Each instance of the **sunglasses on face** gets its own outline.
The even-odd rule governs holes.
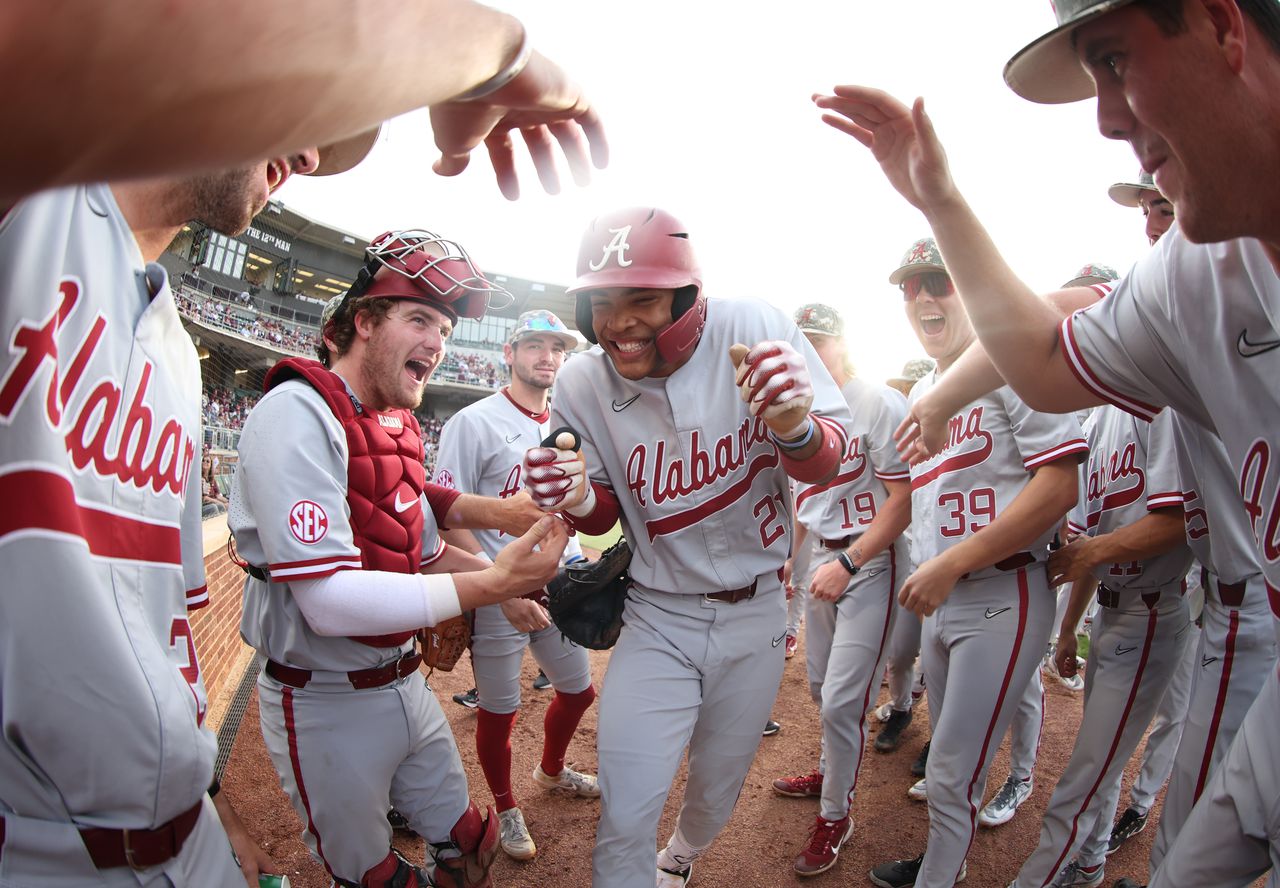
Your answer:
[[[937,272],[931,272],[912,276],[904,281],[900,286],[906,301],[914,301],[923,290],[938,299],[954,294],[955,288],[948,274]]]

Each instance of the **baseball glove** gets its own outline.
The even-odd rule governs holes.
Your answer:
[[[549,615],[564,637],[584,648],[603,650],[611,648],[617,641],[622,625],[622,613],[630,583],[627,568],[631,559],[631,553],[625,538],[606,550],[597,561],[574,564],[564,567],[547,586]]]
[[[451,671],[470,645],[472,631],[470,622],[465,614],[451,618],[433,626],[420,629],[418,635],[422,648],[423,661],[429,670]]]

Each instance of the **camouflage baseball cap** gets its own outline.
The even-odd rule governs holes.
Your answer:
[[[1096,94],[1093,82],[1080,63],[1072,38],[1075,29],[1083,24],[1129,4],[1133,0],[1057,0],[1053,5],[1057,21],[1057,27],[1038,38],[1017,52],[1004,67],[1004,79],[1011,89],[1020,96],[1034,102],[1046,104],[1068,103],[1088,98]]]
[[[914,383],[935,370],[936,364],[931,358],[917,358],[906,362],[901,375],[892,379]]]
[[[1079,269],[1072,279],[1063,284],[1063,288],[1077,287],[1100,283],[1110,283],[1119,279],[1118,273],[1111,266],[1095,263],[1086,265]]]
[[[801,333],[812,333],[829,335],[839,337],[844,336],[844,322],[838,311],[834,308],[825,304],[817,303],[809,303],[799,308],[794,315],[794,320]]]
[[[1151,174],[1141,170],[1136,182],[1121,182],[1113,184],[1108,190],[1109,197],[1115,202],[1123,206],[1135,208],[1140,205],[1140,198],[1143,193],[1149,193],[1160,194]]]
[[[325,329],[332,320],[346,297],[345,291],[344,293],[334,296],[326,303],[322,311],[319,330],[321,338]]]
[[[560,339],[566,351],[571,351],[579,345],[579,341],[569,332],[563,322],[553,313],[547,310],[531,310],[521,314],[507,337],[507,344],[513,344],[526,337],[539,334],[551,334]]]
[[[948,273],[935,240],[931,237],[917,240],[907,251],[902,258],[900,265],[889,277],[889,283],[899,285],[907,278],[920,273],[939,272]]]

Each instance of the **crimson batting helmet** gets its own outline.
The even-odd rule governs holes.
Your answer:
[[[601,215],[592,221],[582,239],[577,262],[577,279],[567,292],[577,297],[576,320],[580,331],[592,344],[597,342],[593,328],[588,291],[616,287],[673,289],[672,322],[656,337],[656,347],[663,361],[679,364],[692,352],[700,337],[706,318],[706,301],[702,294],[701,274],[686,227],[667,211],[648,207],[632,207]]]

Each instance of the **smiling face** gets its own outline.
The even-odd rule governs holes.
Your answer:
[[[1186,26],[1181,33],[1168,34],[1142,9],[1129,5],[1082,25],[1073,33],[1077,54],[1096,86],[1098,127],[1105,137],[1129,142],[1143,169],[1152,174],[1161,193],[1176,205],[1181,228],[1192,242],[1212,242],[1240,236],[1264,236],[1273,205],[1257,197],[1259,163],[1275,155],[1272,141],[1274,121],[1261,112],[1239,72],[1243,57],[1231,37],[1233,27],[1219,0],[1185,4]]]
[[[974,332],[964,307],[945,275],[914,275],[903,282],[905,311],[911,327],[928,355],[938,363],[940,369],[946,369],[974,340]],[[931,285],[917,287],[920,278],[933,278]],[[944,278],[948,285],[942,288],[932,283]]]
[[[305,175],[316,170],[318,163],[318,152],[314,149],[307,149],[296,154],[259,161],[252,164],[195,177],[190,180],[191,194],[190,218],[203,223],[222,234],[232,236],[239,234],[247,229],[255,216],[264,209],[270,196],[293,174]]]
[[[666,377],[680,366],[665,361],[657,351],[656,337],[673,323],[672,308],[674,291],[670,289],[630,288],[606,288],[586,291],[578,297],[589,300],[592,328],[598,342],[618,373],[625,378],[635,380],[647,377]]]
[[[347,377],[359,397],[373,409],[384,410],[393,408],[414,409],[420,405],[427,381],[443,359],[446,341],[452,330],[452,324],[447,315],[426,304],[409,300],[395,300],[383,318],[366,311],[358,312],[355,319],[356,335],[351,348],[335,367],[340,373],[353,365],[357,368],[355,378]]]
[[[504,345],[504,357],[511,369],[513,379],[532,389],[543,390],[551,388],[565,357],[565,347],[560,337],[552,334],[533,334],[521,337],[515,343]]]

